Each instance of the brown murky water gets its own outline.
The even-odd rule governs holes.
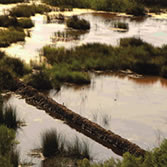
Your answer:
[[[85,117],[118,134],[137,144],[145,149],[151,149],[158,145],[164,138],[167,138],[167,110],[166,105],[167,93],[167,80],[155,77],[147,77],[136,79],[126,76],[104,75],[96,76],[92,73],[92,81],[90,86],[86,87],[75,87],[63,86],[60,92],[50,91],[49,96],[53,98],[53,99]],[[42,132],[51,128],[55,128],[59,132],[66,136],[69,140],[73,140],[74,136],[79,136],[80,139],[85,140],[89,143],[91,150],[91,154],[95,160],[100,161],[108,159],[112,156],[117,157],[112,151],[96,143],[90,139],[70,128],[61,121],[53,119],[42,111],[35,108],[27,104],[16,96],[12,96],[8,103],[14,105],[19,113],[20,117],[24,119],[27,125],[20,130],[18,134],[18,139],[20,142],[19,146],[21,153],[23,159],[30,160],[37,163],[36,166],[40,166],[40,159],[34,159],[27,156],[30,150],[40,146],[40,136]]]

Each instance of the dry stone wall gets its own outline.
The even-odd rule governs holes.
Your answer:
[[[89,120],[70,110],[64,106],[58,103],[52,99],[48,97],[42,93],[39,92],[35,89],[31,87],[26,85],[22,82],[16,79],[16,83],[14,89],[15,92],[20,95],[25,99],[26,103],[27,103],[45,111],[47,113],[54,118],[62,120],[68,125],[72,128],[87,136],[92,139],[106,147],[110,149],[115,153],[118,155],[122,156],[125,152],[129,152],[132,154],[136,156],[144,156],[145,152],[145,151],[135,144],[110,131],[103,128],[97,124]]]

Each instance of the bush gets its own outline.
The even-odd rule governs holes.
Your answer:
[[[114,27],[117,28],[124,29],[128,30],[129,28],[129,27],[128,23],[120,22],[116,22],[115,24],[114,22]]]
[[[11,44],[19,41],[24,41],[25,39],[25,34],[23,30],[22,29],[18,29],[10,28],[6,30],[0,30],[0,47],[7,47]]]
[[[26,28],[30,28],[34,26],[34,25],[31,19],[29,18],[24,18],[18,19],[14,16],[15,17],[11,17],[7,15],[1,15],[0,18],[0,26],[3,27],[15,27]]]
[[[62,139],[60,135],[58,134],[56,130],[51,130],[49,131],[48,131],[42,134],[42,152],[45,157],[49,157],[54,156],[61,153],[63,150]]]
[[[62,83],[65,82],[79,84],[79,85],[86,84],[90,84],[90,78],[88,74],[83,72],[73,71],[68,67],[69,66],[65,64],[63,65],[55,65],[51,71],[50,69],[50,74],[52,82],[54,80],[56,80]]]
[[[7,128],[6,126],[0,126],[0,154],[1,156],[5,156],[11,153],[9,152],[12,150],[15,138],[15,131]]]
[[[167,164],[167,140],[165,139],[160,146],[161,147],[156,148],[152,151],[146,153],[145,156],[146,157],[136,157],[134,156],[129,153],[125,153],[123,156],[123,160],[119,160],[111,158],[110,160],[106,161],[103,163],[92,163],[86,159],[79,161],[78,166],[79,167],[165,167]]]
[[[42,152],[45,157],[51,157],[55,156],[64,157],[68,157],[76,159],[82,159],[84,158],[91,159],[90,153],[89,146],[86,142],[81,142],[77,136],[73,142],[66,141],[62,135],[58,134],[56,130],[49,130],[51,131],[44,132],[42,135]]]
[[[12,90],[14,85],[14,82],[12,74],[6,69],[5,69],[1,67],[0,68],[0,90]]]
[[[42,71],[38,71],[40,72],[37,72],[33,74],[32,74],[25,79],[26,83],[31,86],[39,90],[45,90],[52,89],[52,85],[50,80],[49,79],[49,78],[46,74],[46,73]]]
[[[0,126],[0,166],[5,167],[18,167],[19,161],[19,159],[18,154],[14,153],[15,147],[15,131],[7,128],[6,126]]]
[[[35,25],[34,24],[30,18],[22,18],[18,20],[18,26],[22,28],[31,28]]]
[[[90,23],[84,19],[79,19],[78,16],[73,16],[67,20],[67,25],[68,27],[80,30],[89,30],[90,28]]]
[[[33,5],[28,5],[22,4],[24,5],[19,5],[15,7],[10,10],[10,15],[16,17],[28,17],[33,16],[36,14],[34,13],[38,13],[42,14],[46,12],[50,12],[51,10],[50,8],[44,5],[39,5],[31,4]]]
[[[0,3],[4,4],[8,4],[15,3],[24,2],[24,0],[0,0]]]
[[[127,8],[126,11],[127,14],[130,14],[136,16],[142,16],[146,15],[146,11],[143,5],[136,3],[134,3],[132,7],[131,5],[131,8]]]

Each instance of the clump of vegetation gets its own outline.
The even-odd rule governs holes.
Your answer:
[[[23,5],[19,5],[15,7],[10,10],[10,16],[19,17],[28,17],[33,16],[37,13],[38,13],[42,14],[46,12],[50,12],[51,10],[50,8],[45,5],[40,5],[42,4],[38,5],[32,4],[33,5],[29,5],[21,4]]]
[[[42,0],[43,2],[54,6],[65,7],[82,8],[89,8],[97,10],[111,11],[114,12],[127,12],[134,15],[139,16],[143,15],[147,12],[145,10],[142,2],[137,0],[111,0],[98,0],[98,3],[97,0],[72,0],[68,1],[64,0],[58,1],[60,0]]]
[[[12,74],[6,69],[5,69],[1,67],[0,68],[0,88],[1,92],[3,90],[12,90],[13,88],[14,82]]]
[[[18,19],[18,26],[22,28],[31,28],[35,25],[34,24],[30,18],[20,18],[22,19]]]
[[[16,167],[15,164],[17,163],[13,164],[14,157],[12,157],[12,152],[13,152],[15,148],[14,149],[15,143],[15,131],[7,128],[6,126],[0,126],[0,166],[7,167],[12,167],[12,166]]]
[[[16,114],[16,109],[14,107],[10,106],[5,106],[3,102],[3,100],[0,94],[1,101],[0,99],[0,126],[4,125],[5,126],[11,129],[17,130],[20,127],[21,121],[18,117],[17,112]]]
[[[145,42],[139,38],[125,38],[120,40],[120,46],[115,47],[108,45],[96,43],[79,46],[75,48],[70,49],[60,48],[54,48],[47,46],[43,48],[43,55],[46,59],[48,63],[52,65],[52,68],[49,69],[49,73],[50,77],[54,79],[58,79],[63,82],[69,82],[74,79],[69,76],[69,72],[73,72],[71,74],[75,72],[87,73],[87,71],[94,70],[99,70],[103,71],[108,70],[116,71],[130,69],[130,70],[140,74],[166,76],[166,64],[167,60],[166,57],[167,49],[166,45],[161,48],[152,46],[152,45]],[[64,79],[68,77],[70,79]]]
[[[64,148],[60,134],[58,134],[56,130],[52,130],[48,131],[42,134],[42,152],[45,157],[49,157],[54,156],[61,153],[62,152],[64,152],[63,148],[64,150]]]
[[[16,111],[16,109],[14,107],[10,106],[5,106],[5,107],[0,109],[0,117],[1,115],[0,121],[0,125],[6,125],[8,128],[16,130],[16,129],[20,127],[21,121],[18,117]]]
[[[62,135],[58,134],[56,130],[51,130],[44,133],[43,132],[42,139],[42,152],[45,157],[54,157],[52,156],[60,157],[68,157],[76,159],[82,159],[84,158],[91,159],[89,147],[87,143],[85,142],[82,143],[76,136],[75,140],[72,142],[66,141]]]
[[[27,84],[39,90],[48,90],[53,88],[50,80],[49,79],[48,75],[46,75],[46,72],[41,70],[42,71],[37,71],[34,73],[27,76],[26,77],[25,79],[24,79]],[[60,89],[59,87],[55,87],[56,89]]]
[[[0,51],[0,90],[12,90],[14,88],[15,82],[14,77],[22,77],[27,74],[31,72],[31,69],[23,63],[20,59],[16,58],[8,57],[5,53]]]
[[[73,16],[67,20],[67,26],[74,29],[83,30],[89,30],[90,28],[90,23],[84,19],[79,19],[78,16]]]
[[[19,154],[19,153],[16,149],[15,132],[20,125],[21,120],[17,118],[16,109],[10,106],[7,107],[7,106],[4,107],[3,99],[0,93],[0,166],[7,167],[18,167],[20,161]]]
[[[0,0],[0,3],[3,4],[8,4],[15,3],[24,2],[26,0]]]
[[[114,28],[118,28],[128,30],[129,28],[129,27],[128,23],[120,22],[115,22],[114,24]]]
[[[25,40],[25,36],[26,36],[24,32],[24,30],[19,28],[19,29],[12,28],[8,28],[10,29],[0,30],[0,47],[8,47],[10,44],[15,43],[19,41],[23,41]]]
[[[165,139],[160,146],[160,147],[153,149],[153,151],[150,151],[146,153],[145,157],[136,157],[132,155],[129,153],[125,153],[123,157],[123,160],[116,160],[112,158],[109,160],[103,163],[92,163],[88,160],[86,159],[82,160],[78,163],[78,167],[132,167],[130,166],[139,167],[149,167],[154,166],[163,167],[167,165],[167,145],[167,140]]]

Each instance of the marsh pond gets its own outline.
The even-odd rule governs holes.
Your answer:
[[[127,70],[116,74],[114,73],[90,72],[91,80],[91,84],[84,86],[79,86],[70,84],[61,86],[61,90],[59,91],[53,89],[46,93],[50,97],[75,112],[87,118],[92,121],[97,123],[106,129],[114,132],[138,145],[142,148],[150,150],[159,144],[165,138],[167,138],[167,110],[166,105],[167,93],[167,79],[159,77],[136,75]],[[54,47],[60,47],[71,48],[89,43],[101,43],[118,46],[120,38],[129,37],[139,37],[145,41],[155,46],[161,46],[167,43],[167,15],[165,14],[146,17],[133,17],[128,15],[105,12],[99,12],[83,9],[73,9],[73,11],[63,12],[54,12],[48,13],[53,17],[58,14],[61,14],[68,18],[73,15],[78,15],[79,18],[83,18],[89,21],[91,26],[90,30],[78,33],[72,32],[66,27],[65,23],[55,19],[48,21],[46,15],[37,14],[31,17],[34,23],[34,27],[30,29],[31,36],[26,38],[25,42],[21,42],[13,44],[6,48],[0,48],[10,56],[19,58],[27,63],[34,61],[41,62],[40,49],[46,45],[50,45]],[[71,141],[77,136],[88,143],[91,149],[91,154],[94,161],[103,161],[108,159],[112,156],[117,157],[112,151],[97,143],[74,130],[69,127],[62,121],[54,119],[45,113],[45,112],[25,103],[25,100],[12,93],[10,97],[6,103],[15,106],[20,117],[25,121],[26,125],[19,130],[17,135],[18,145],[22,160],[33,162],[36,167],[42,166],[42,158],[30,156],[33,149],[40,147],[41,141],[41,133],[50,129],[56,129]],[[123,30],[112,26],[117,22],[123,22],[128,24],[128,29]],[[0,9],[9,8],[11,5],[1,5]]]

